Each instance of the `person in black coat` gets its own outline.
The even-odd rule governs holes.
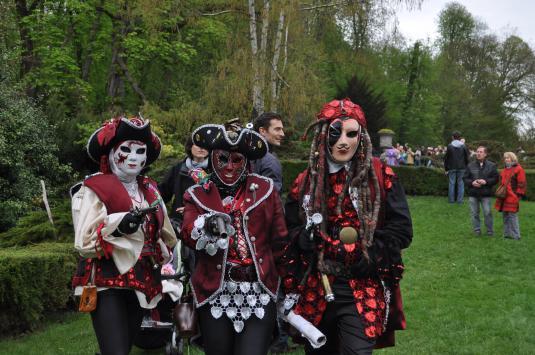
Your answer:
[[[481,205],[483,212],[488,237],[493,235],[493,220],[491,208],[491,199],[493,196],[493,187],[498,181],[499,177],[496,164],[486,159],[487,155],[487,149],[483,146],[478,146],[476,153],[476,160],[468,164],[463,179],[467,187],[467,191],[469,196],[472,223],[474,232],[477,236],[481,235],[481,231],[479,215],[479,206]]]
[[[185,149],[187,156],[186,158],[171,168],[163,180],[157,185],[160,192],[162,199],[167,203],[172,200],[172,207],[169,212],[171,222],[177,234],[179,235],[182,223],[184,207],[183,196],[187,189],[196,184],[190,174],[192,170],[197,168],[206,170],[208,166],[208,151],[193,144],[192,138],[190,136],[185,145]],[[185,246],[183,246],[182,255],[182,259],[187,268],[192,272],[194,265],[194,253]]]
[[[183,198],[184,192],[191,186],[195,184],[194,180],[190,175],[192,169],[198,168],[205,169],[208,167],[208,151],[193,144],[191,137],[189,137],[185,145],[187,157],[169,170],[163,181],[157,184],[163,200],[167,203],[173,199],[170,215],[171,218],[181,220],[184,207]]]
[[[447,176],[448,174],[449,180],[448,197],[449,203],[455,203],[453,202],[462,203],[463,202],[464,190],[463,176],[469,160],[469,153],[467,148],[461,140],[461,134],[457,131],[452,134],[453,141],[447,146],[447,150],[444,159],[444,165]],[[455,191],[457,192],[455,196]]]

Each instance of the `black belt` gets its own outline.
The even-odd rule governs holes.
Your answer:
[[[227,263],[227,278],[229,281],[244,282],[253,282],[257,281],[257,277],[256,272],[254,265],[244,266],[237,264]]]

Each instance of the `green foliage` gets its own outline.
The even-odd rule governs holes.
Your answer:
[[[15,223],[17,218],[30,210],[32,200],[41,193],[40,179],[44,179],[49,190],[52,195],[57,188],[62,188],[66,179],[70,177],[70,168],[59,163],[56,155],[58,150],[55,140],[55,131],[41,111],[29,100],[25,97],[14,93],[9,86],[0,85],[0,94],[0,152],[0,231],[4,231]]]
[[[404,188],[407,195],[424,195],[447,196],[448,192],[448,181],[443,169],[420,167],[407,167],[401,166],[393,168],[400,181]]]
[[[0,248],[16,246],[24,246],[48,241],[55,242],[72,242],[73,238],[73,230],[71,209],[70,200],[59,201],[56,206],[52,205],[51,211],[55,225],[52,226],[44,209],[30,212],[18,220],[16,226],[0,234]]]
[[[283,176],[283,186],[282,190],[284,194],[288,192],[297,176],[308,167],[308,161],[299,160],[285,160],[281,161]]]
[[[0,249],[0,332],[5,335],[18,333],[34,329],[48,312],[66,308],[70,292],[70,279],[75,270],[76,257],[72,251],[72,243],[64,244],[52,243],[29,247]]]

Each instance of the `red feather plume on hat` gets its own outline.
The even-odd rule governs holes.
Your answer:
[[[97,136],[98,143],[103,146],[108,144],[115,136],[116,132],[116,130],[120,122],[120,117],[116,117],[112,119],[103,123],[102,128],[98,133]]]

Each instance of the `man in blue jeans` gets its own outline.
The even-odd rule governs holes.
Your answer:
[[[469,154],[468,150],[462,141],[460,140],[461,136],[460,132],[456,131],[452,133],[452,142],[447,146],[447,150],[444,159],[444,165],[446,173],[449,178],[448,199],[451,204],[456,202],[460,204],[463,202],[464,188],[463,178],[467,164],[468,164]],[[457,192],[455,196],[455,191]]]
[[[493,219],[491,207],[491,201],[493,194],[493,187],[498,181],[499,177],[496,164],[486,159],[487,155],[487,149],[483,146],[478,146],[476,153],[476,161],[470,162],[467,167],[463,180],[467,187],[467,191],[469,198],[473,229],[476,236],[481,236],[481,229],[479,213],[481,204],[483,212],[486,230],[488,236],[493,236]]]

